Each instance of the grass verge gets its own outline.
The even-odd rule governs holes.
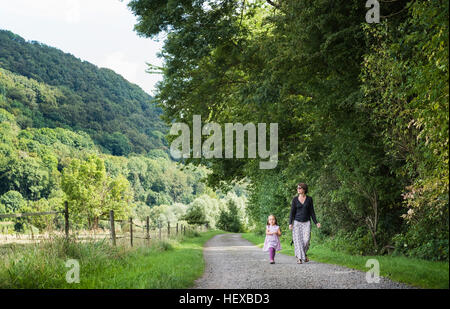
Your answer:
[[[110,289],[119,288],[143,288],[166,289],[187,288],[191,287],[196,279],[202,275],[204,268],[202,249],[205,242],[215,235],[224,232],[215,230],[201,233],[196,233],[164,241],[154,241],[148,246],[133,247],[125,246],[113,247],[106,241],[83,243],[58,239],[38,244],[17,246],[13,245],[0,247],[0,288],[106,288]],[[79,283],[67,283],[65,274],[72,275],[67,271],[74,270],[73,265],[66,266],[66,262],[70,259],[78,260],[79,266]]]
[[[378,259],[380,266],[380,275],[388,278],[394,281],[405,283],[416,287],[437,289],[435,288],[445,289],[449,289],[449,264],[446,262],[436,262],[397,256],[377,255],[379,256],[357,256],[335,251],[323,245],[311,243],[311,246],[308,252],[308,257],[312,260],[319,262],[344,266],[366,272],[369,268],[365,266],[367,259]],[[253,233],[243,233],[242,237],[262,248],[265,237],[257,235]],[[294,256],[294,248],[290,245],[290,241],[283,240],[282,243],[282,249],[281,253],[288,255]]]

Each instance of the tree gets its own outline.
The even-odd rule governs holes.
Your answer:
[[[385,2],[382,7],[383,23],[368,26],[364,19],[366,8],[357,0],[319,1],[294,0],[280,1],[187,1],[170,3],[134,0],[128,5],[139,18],[135,28],[140,35],[154,37],[163,32],[168,32],[162,53],[166,64],[161,69],[165,79],[158,85],[156,99],[163,110],[166,123],[182,122],[192,126],[193,114],[218,123],[279,123],[278,167],[270,171],[259,170],[254,159],[226,160],[186,159],[186,163],[207,164],[213,172],[208,175],[208,183],[215,188],[229,188],[235,181],[248,179],[251,183],[249,213],[254,224],[263,224],[268,213],[274,212],[286,223],[290,200],[295,193],[295,184],[301,181],[309,184],[319,214],[328,214],[324,219],[336,224],[327,231],[335,236],[339,232],[360,237],[363,230],[376,247],[391,244],[396,234],[408,229],[412,232],[421,220],[422,231],[434,230],[429,239],[417,240],[427,244],[440,235],[433,255],[446,258],[445,247],[448,235],[448,3],[443,1],[422,1],[402,0]],[[409,209],[404,221],[400,220],[403,193]],[[223,222],[227,219],[227,212],[222,212]]]
[[[188,224],[195,225],[203,225],[209,223],[206,219],[204,211],[199,206],[195,205],[194,206],[189,208],[187,211],[186,215],[182,216],[182,220],[187,220]]]
[[[95,229],[98,225],[98,220],[100,216],[108,214],[110,210],[114,210],[116,218],[124,218],[130,211],[130,204],[132,200],[132,192],[128,180],[121,175],[114,178],[109,177],[106,173],[104,161],[95,155],[91,155],[85,162],[81,161],[77,159],[73,159],[68,166],[63,171],[61,187],[65,193],[68,201],[70,210],[79,221],[88,220],[88,226]]]
[[[217,227],[225,231],[236,232],[236,233],[242,231],[242,227],[241,218],[239,217],[237,205],[235,203],[231,198],[228,202],[227,206],[227,210],[222,209],[220,212],[219,218],[217,223]]]
[[[0,212],[3,208],[4,213],[20,213],[25,211],[27,205],[26,202],[20,193],[16,191],[11,190],[0,196]],[[14,224],[14,228],[17,232],[23,230],[23,218],[18,218]]]
[[[12,190],[7,192],[0,196],[0,204],[2,204],[4,208],[5,213],[21,213],[26,207],[26,202],[20,193],[16,191]]]

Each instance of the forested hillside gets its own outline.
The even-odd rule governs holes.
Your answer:
[[[126,155],[130,153],[144,154],[154,149],[167,150],[167,144],[164,137],[167,128],[160,119],[161,109],[154,104],[151,96],[147,94],[139,87],[129,82],[111,70],[99,67],[36,41],[28,42],[10,31],[0,30],[0,68],[5,69],[0,72],[0,94],[6,97],[1,106],[16,115],[17,121],[21,128],[65,127],[77,131],[81,130],[88,133],[96,144],[100,145],[103,151],[116,155]]]
[[[144,156],[140,155],[116,156],[101,153],[90,137],[84,132],[75,132],[62,128],[31,128],[21,129],[12,114],[0,108],[0,213],[14,213],[47,211],[63,209],[64,201],[68,201],[73,220],[72,225],[79,228],[90,228],[98,226],[98,216],[107,214],[109,210],[115,210],[118,219],[131,217],[143,220],[150,215],[152,225],[178,222],[188,213],[191,208],[200,209],[205,221],[213,228],[221,210],[227,209],[227,204],[232,203],[238,208],[243,224],[246,216],[244,208],[246,199],[239,188],[227,195],[214,192],[202,182],[208,172],[204,167],[196,168],[184,167],[183,170],[165,154]],[[20,232],[30,228],[29,223],[42,230],[51,230],[60,227],[61,221],[55,221],[50,218],[34,218],[30,221],[16,220],[14,229]],[[4,103],[5,97],[0,95],[0,103]]]
[[[98,227],[100,216],[107,214],[109,210],[114,210],[118,219],[131,217],[143,220],[149,215],[152,225],[180,222],[187,214],[198,215],[202,222],[214,227],[221,211],[225,211],[231,204],[238,209],[242,223],[246,223],[245,203],[246,199],[241,186],[227,195],[213,191],[202,182],[209,172],[205,167],[191,168],[172,161],[167,152],[167,142],[164,135],[167,127],[160,118],[162,111],[148,94],[109,69],[100,69],[87,62],[83,62],[71,55],[37,42],[29,42],[8,31],[0,31],[0,213],[14,213],[52,211],[62,209],[66,200],[69,205],[72,227],[81,229]],[[14,227],[7,227],[8,233],[29,231],[31,227],[41,230],[53,230],[61,227],[61,218],[55,221],[46,217],[14,221]]]
[[[165,61],[164,80],[159,86],[156,99],[164,108],[167,122],[191,121],[193,114],[218,123],[279,123],[279,162],[275,170],[259,170],[258,159],[222,160],[189,160],[210,165],[213,171],[209,178],[213,186],[243,178],[251,179],[251,198],[248,211],[256,226],[264,226],[269,213],[276,213],[283,228],[287,228],[291,200],[296,193],[296,182],[306,182],[314,199],[323,237],[335,239],[341,249],[356,254],[376,254],[385,251],[386,246],[395,246],[395,253],[435,260],[448,260],[449,217],[448,130],[449,119],[448,56],[448,1],[381,1],[381,23],[368,24],[365,19],[367,9],[361,0],[315,1],[296,0],[218,1],[183,1],[171,6],[164,1],[133,0],[129,5],[138,18],[136,29],[139,34],[152,38],[169,31],[162,53]]]

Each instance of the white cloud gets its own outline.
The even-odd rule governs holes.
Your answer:
[[[78,23],[80,20],[80,14],[81,16],[80,8],[80,4],[78,0],[66,0],[66,10],[65,19],[67,23],[71,24]]]
[[[157,65],[162,65],[162,59],[156,57],[157,52],[161,50],[163,43],[140,37],[133,30],[136,18],[127,6],[128,0],[0,0],[0,29],[6,29],[18,34],[28,40],[35,40],[60,49],[74,55],[78,58],[88,61],[100,67],[106,67],[115,71],[131,82],[137,84],[148,93],[152,94],[156,83],[162,79],[161,75],[145,73],[147,62]]]
[[[127,58],[125,53],[121,51],[116,51],[105,56],[105,60],[100,65],[101,67],[105,67],[113,70],[120,74],[129,81],[134,83],[138,83],[137,75],[139,64],[132,61]]]

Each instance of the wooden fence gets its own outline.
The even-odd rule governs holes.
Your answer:
[[[141,239],[149,243],[154,238],[161,240],[165,238],[175,237],[179,235],[184,235],[188,231],[197,230],[207,230],[207,227],[198,227],[188,226],[185,224],[177,223],[171,227],[170,222],[164,228],[160,223],[152,226],[150,224],[150,219],[147,215],[145,222],[141,225],[135,223],[132,217],[127,220],[121,220],[115,219],[114,211],[109,211],[109,218],[100,218],[98,219],[108,221],[109,233],[96,233],[80,234],[79,231],[72,231],[72,236],[70,232],[69,221],[69,211],[67,201],[63,211],[56,211],[29,213],[5,214],[0,214],[0,219],[5,218],[18,218],[36,216],[64,214],[64,236],[67,240],[71,236],[81,240],[100,239],[109,238],[114,246],[117,244],[117,240],[129,238],[129,242],[130,246],[133,246],[136,239]],[[121,234],[117,234],[116,222],[121,223],[127,223],[128,232],[123,230]],[[31,235],[31,240],[37,240],[40,238],[32,234]]]

